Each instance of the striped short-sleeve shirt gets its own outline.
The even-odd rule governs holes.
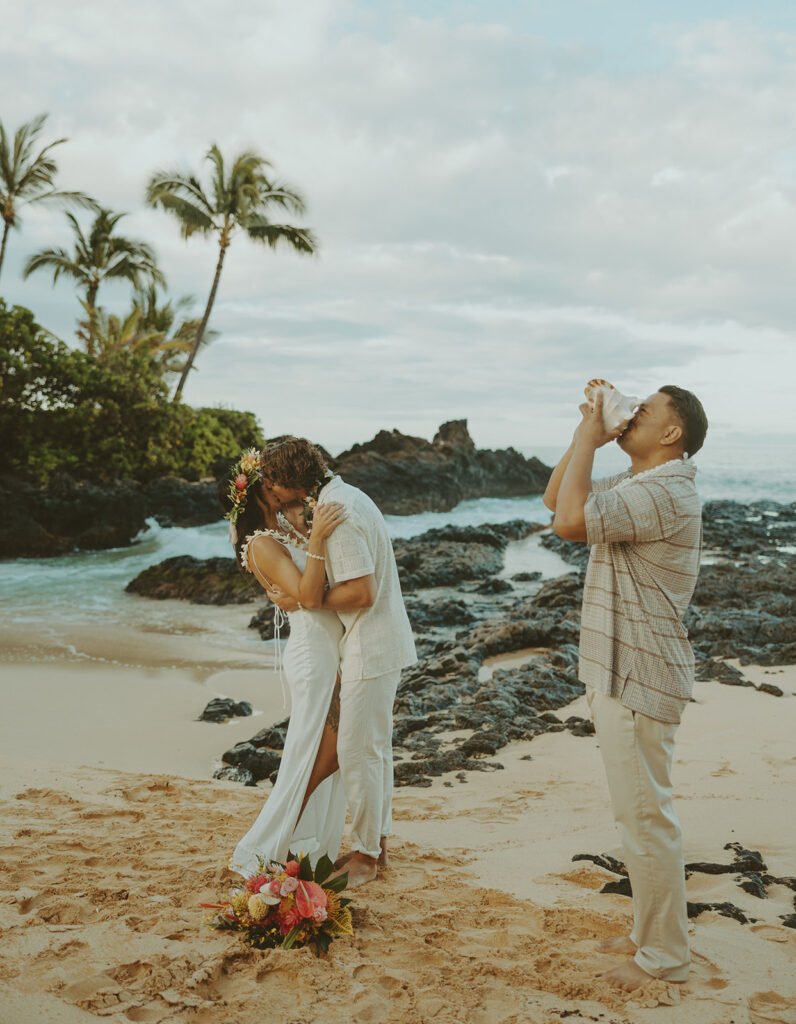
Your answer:
[[[682,622],[697,582],[702,536],[701,507],[694,481],[696,467],[687,459],[676,459],[635,478],[628,473],[595,482],[584,508],[587,538],[591,552],[585,580],[580,641],[579,678],[583,682],[616,699],[629,708],[663,722],[678,723],[693,691],[694,661],[692,649]]]

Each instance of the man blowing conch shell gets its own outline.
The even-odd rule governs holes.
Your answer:
[[[700,503],[694,481],[696,469],[690,460],[704,442],[708,424],[702,404],[691,392],[666,385],[640,403],[632,419],[617,423],[603,419],[605,381],[593,381],[592,402],[580,406],[582,417],[571,444],[553,472],[543,500],[554,513],[553,529],[561,538],[588,543],[591,549],[584,589],[580,644],[579,679],[585,684],[633,893],[633,928],[630,935],[598,944],[601,952],[631,957],[602,976],[615,986],[631,991],[654,979],[683,982],[690,970],[682,834],[672,803],[671,770],[676,730],[693,689],[694,657],[682,621],[696,585],[702,536]],[[614,439],[631,460],[631,468],[615,477],[591,481],[595,450]]]

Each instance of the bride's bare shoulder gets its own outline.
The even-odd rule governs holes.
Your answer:
[[[251,571],[254,563],[264,562],[269,563],[281,558],[290,558],[289,552],[280,541],[276,531],[266,530],[257,530],[246,538],[241,551],[241,559],[243,566]]]

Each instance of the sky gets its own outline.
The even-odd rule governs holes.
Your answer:
[[[218,250],[212,238],[181,239],[175,220],[144,205],[145,184],[157,169],[178,167],[207,178],[206,150],[215,142],[228,158],[252,147],[273,161],[275,175],[305,195],[308,213],[292,221],[312,227],[321,244],[316,258],[267,249],[236,236],[229,251],[211,322],[219,338],[201,353],[183,396],[191,403],[252,409],[268,435],[290,432],[308,436],[335,452],[386,427],[431,438],[441,421],[465,418],[479,447],[567,445],[585,382],[597,375],[640,397],[669,382],[695,390],[707,409],[714,441],[769,444],[796,435],[796,7],[782,0],[660,3],[601,0],[511,3],[350,0],[243,0],[223,8],[206,0],[62,2],[0,0],[0,117],[8,132],[42,111],[50,113],[44,138],[69,137],[57,150],[60,188],[83,190],[125,216],[119,230],[153,244],[172,296],[194,295],[199,313],[209,292]],[[33,251],[71,242],[63,210],[43,204],[21,209],[21,230],[11,234],[0,290],[6,301],[31,307],[40,323],[72,343],[80,307],[72,283],[39,273],[24,281],[20,270]],[[101,288],[99,302],[116,313],[129,307],[129,288],[114,285]]]

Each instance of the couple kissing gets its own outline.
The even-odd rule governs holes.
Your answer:
[[[252,573],[291,626],[282,666],[291,694],[290,722],[276,784],[256,821],[236,847],[229,866],[245,876],[255,872],[260,860],[284,862],[290,852],[307,854],[313,864],[324,854],[337,860],[348,810],[351,817],[351,852],[334,866],[348,873],[348,888],[372,881],[387,862],[387,843],[392,823],[393,763],[392,747],[393,707],[401,670],[416,661],[415,646],[402,595],[390,537],[382,514],[368,496],[329,471],[321,451],[305,439],[291,438],[243,454],[219,496],[226,511],[239,569]]]

